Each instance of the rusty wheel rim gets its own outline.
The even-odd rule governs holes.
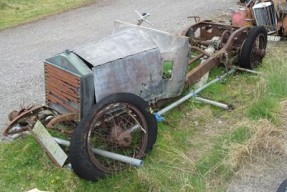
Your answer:
[[[256,68],[262,61],[262,60],[266,53],[265,48],[266,50],[266,39],[264,35],[265,34],[259,34],[255,40],[253,44],[253,46],[250,57],[250,61],[251,69]]]
[[[147,132],[148,130],[147,123],[142,113],[135,107],[129,104],[125,103],[114,103],[108,105],[104,107],[95,115],[93,119],[89,125],[89,129],[86,136],[87,145],[87,149],[92,163],[98,168],[104,172],[111,173],[123,170],[130,166],[125,163],[110,159],[94,154],[92,150],[93,148],[97,148],[111,152],[136,158],[142,158],[145,154],[144,152],[147,145],[148,136]],[[127,130],[138,124],[142,127],[136,130],[129,134]]]

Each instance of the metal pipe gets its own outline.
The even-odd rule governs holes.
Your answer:
[[[204,54],[199,54],[199,55],[195,57],[189,61],[189,65],[190,65],[201,58],[205,56]]]
[[[208,57],[212,56],[211,55],[210,53],[206,52],[206,51],[199,48],[195,46],[191,46],[191,49],[193,49],[200,52]],[[207,47],[209,44],[211,43],[207,44]]]
[[[230,109],[230,106],[222,103],[218,102],[203,98],[199,97],[195,97],[193,98],[199,101],[213,105],[224,109]]]
[[[95,154],[108,158],[115,160],[117,160],[131,165],[132,166],[140,167],[143,166],[144,162],[143,160],[133,158],[126,156],[120,154],[114,153],[107,151],[95,148],[92,148],[92,150]]]
[[[59,144],[62,145],[69,147],[70,145],[70,141],[65,140],[55,137],[52,138]]]
[[[200,92],[209,86],[219,81],[228,75],[234,73],[236,70],[236,68],[232,68],[231,70],[224,74],[209,82],[198,89],[192,92],[191,92],[177,101],[173,103],[168,106],[157,112],[158,115],[161,115],[165,113],[178,106],[179,105],[192,97],[194,97]]]
[[[15,140],[19,138],[20,137],[25,136],[23,135],[28,135],[31,133],[29,131],[26,131],[22,132],[9,135],[7,136],[13,140]]]
[[[132,127],[126,130],[128,133],[131,133],[136,130],[140,128],[141,127],[140,124],[136,124],[138,125],[135,125]]]
[[[143,160],[137,159],[130,157],[115,153],[103,150],[102,149],[92,148],[92,150],[95,154],[108,158],[119,161],[129,164],[132,166],[140,167],[143,166],[144,162]],[[66,146],[70,146],[70,141],[69,141],[54,137],[54,139],[58,144]]]
[[[198,44],[202,45],[207,46],[210,44],[210,40],[204,40],[206,41],[196,38],[192,38],[191,41],[193,44]]]
[[[243,71],[255,74],[259,75],[263,74],[262,73],[252,70],[239,67],[236,67],[236,70]]]

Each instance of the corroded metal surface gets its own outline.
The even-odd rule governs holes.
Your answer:
[[[69,114],[59,115],[57,116],[50,121],[49,122],[46,127],[49,128],[53,128],[56,124],[67,121],[78,121],[79,119],[79,114],[77,113],[67,113]]]
[[[77,113],[71,113],[62,115],[58,113],[58,112],[51,108],[46,106],[42,106],[38,105],[40,106],[36,106],[25,108],[24,108],[18,111],[14,110],[9,114],[9,118],[11,118],[10,122],[4,130],[3,135],[8,136],[8,135],[12,135],[17,133],[21,133],[28,130],[32,129],[35,124],[38,120],[45,125],[46,125],[47,128],[51,128],[61,132],[70,136],[72,132],[70,129],[65,129],[59,128],[54,125],[59,124],[65,122],[70,123],[69,128],[74,126],[79,119],[79,114]]]
[[[259,0],[257,1],[241,1],[240,6],[238,10],[234,11],[231,17],[231,21],[232,25],[237,26],[264,26],[267,30],[269,35],[274,35],[283,37],[287,37],[287,26],[284,27],[284,20],[287,16],[287,2],[280,0]],[[274,38],[269,38],[272,39]]]
[[[205,62],[202,63],[194,68],[186,74],[186,86],[190,86],[200,80],[201,77],[213,68],[217,66],[221,63],[224,63],[229,68],[232,64],[230,58],[239,56],[241,47],[243,43],[246,38],[251,27],[246,26],[241,28],[228,25],[217,24],[210,22],[204,21],[191,26],[182,33],[190,38],[189,42],[193,45],[192,49],[201,53],[189,62],[192,64],[198,60],[203,57],[208,57]],[[201,48],[202,45],[205,46],[213,45],[217,50],[213,55],[206,54]],[[210,40],[214,37],[219,37],[219,42],[213,42]]]
[[[10,134],[13,134],[21,132],[26,131],[30,128],[32,128],[37,119],[36,115],[42,110],[50,109],[49,107],[43,106],[35,106],[33,107],[25,110],[24,109],[22,113],[18,113],[18,116],[12,118],[14,119],[11,121],[10,122],[4,130],[3,133],[4,136],[6,136]],[[22,126],[15,130],[10,131],[14,126],[18,124],[18,123],[22,124]]]

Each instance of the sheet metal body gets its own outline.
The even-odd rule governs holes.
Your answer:
[[[133,93],[152,103],[162,99],[174,97],[180,95],[184,86],[186,69],[187,69],[189,48],[187,38],[182,36],[174,35],[164,32],[148,28],[116,21],[112,36],[99,42],[82,47],[73,51],[76,54],[87,62],[91,64],[94,76],[95,96],[97,101],[111,94],[121,92],[126,92]],[[172,62],[171,77],[167,78],[163,77],[165,62]]]

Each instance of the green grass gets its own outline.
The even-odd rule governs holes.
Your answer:
[[[11,27],[21,24],[29,22],[57,13],[77,7],[82,6],[95,1],[89,0],[59,0],[61,1],[55,0],[0,0],[0,30]]]
[[[228,184],[233,173],[228,165],[224,162],[227,157],[229,150],[229,146],[233,143],[237,143],[241,144],[251,137],[251,133],[249,127],[239,127],[232,132],[228,132],[216,138],[215,139],[214,144],[211,150],[200,159],[196,164],[196,175],[207,183],[211,182],[215,180],[222,183]],[[215,185],[213,188],[215,190],[213,191],[222,190],[224,185],[219,187]],[[205,188],[197,190],[203,191],[207,190]]]
[[[287,98],[287,66],[286,62],[287,58],[283,51],[285,48],[278,48],[276,53],[270,53],[269,57],[265,60],[262,69],[264,71],[264,75],[261,81],[258,85],[259,89],[259,95],[256,101],[252,105],[247,114],[252,118],[255,119],[265,118],[270,120],[275,123],[279,123],[276,115],[278,113],[280,100],[281,101]],[[277,53],[280,51],[282,52]]]

